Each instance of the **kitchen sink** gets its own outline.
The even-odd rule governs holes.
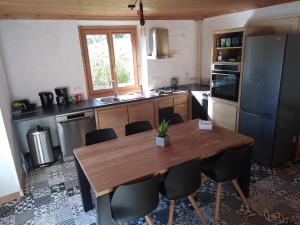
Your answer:
[[[121,101],[127,101],[141,99],[145,98],[146,97],[138,93],[129,93],[131,94],[120,95],[119,98]]]
[[[112,104],[122,102],[132,101],[134,100],[146,98],[144,96],[138,93],[129,93],[131,94],[121,95],[117,96],[119,97],[109,96],[96,99],[101,103],[106,104]]]
[[[109,96],[107,97],[103,97],[97,100],[100,101],[102,103],[108,104],[117,103],[121,101],[119,98],[113,96]]]

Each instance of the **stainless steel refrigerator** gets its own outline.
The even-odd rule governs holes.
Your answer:
[[[239,123],[239,132],[254,138],[253,160],[263,165],[275,167],[293,159],[295,152],[297,138],[300,126],[300,35],[281,35],[263,36],[247,37],[246,44],[242,86]]]

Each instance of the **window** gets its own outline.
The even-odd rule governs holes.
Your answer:
[[[84,63],[86,80],[89,97],[95,97],[112,95],[117,91],[120,93],[124,93],[137,90],[139,86],[139,81],[137,61],[138,61],[137,52],[136,27],[79,27],[81,42]]]

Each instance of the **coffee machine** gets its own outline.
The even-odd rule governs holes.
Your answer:
[[[54,96],[53,95],[51,92],[40,92],[39,95],[41,100],[42,108],[44,108],[44,109],[48,108],[52,106]]]
[[[67,87],[62,87],[60,88],[55,88],[56,97],[57,105],[65,105],[69,103],[68,92],[68,91]]]

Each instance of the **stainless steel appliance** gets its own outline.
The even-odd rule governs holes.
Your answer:
[[[149,40],[150,56],[154,58],[169,58],[169,44],[168,33],[168,29],[160,28],[152,28],[149,32]]]
[[[41,103],[43,108],[48,108],[52,106],[53,102],[53,94],[50,92],[40,92],[39,94],[41,101]]]
[[[293,35],[276,35],[248,37],[246,41],[245,57],[240,108],[239,132],[254,138],[253,159],[261,164],[273,167],[278,166],[294,158],[298,133],[300,129],[300,87],[299,89],[300,77],[298,74],[300,70],[299,56],[300,48],[300,34]]]
[[[237,64],[215,63],[214,66],[212,73],[212,80],[211,93],[212,97],[216,97],[232,101],[238,101],[239,92],[240,74],[240,66],[241,65]]]
[[[67,87],[63,87],[59,88],[55,88],[56,98],[57,105],[62,106],[60,105],[65,105],[69,103],[68,91]]]
[[[47,127],[36,126],[38,127],[31,129],[27,132],[27,139],[29,148],[33,162],[34,167],[35,166],[43,166],[48,164],[54,162],[53,149],[52,142],[50,134],[50,129]]]
[[[56,116],[57,125],[58,129],[59,139],[64,161],[68,161],[73,160],[73,149],[80,147],[85,146],[85,134],[96,129],[95,115],[93,109],[88,111],[84,111],[73,113]]]

